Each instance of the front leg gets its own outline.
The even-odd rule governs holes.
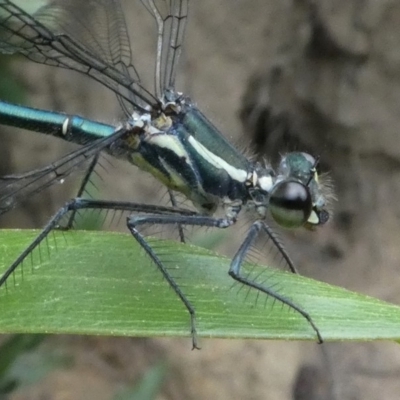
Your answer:
[[[241,267],[248,251],[262,230],[264,231],[276,247],[288,267],[293,273],[298,273],[291,259],[268,225],[262,221],[256,221],[251,227],[246,237],[233,259],[230,266],[229,273],[230,276],[237,281],[247,286],[255,289],[270,296],[291,308],[303,316],[309,323],[315,332],[319,343],[323,342],[322,337],[317,327],[308,313],[295,303],[264,284],[261,284],[253,280],[242,274]]]

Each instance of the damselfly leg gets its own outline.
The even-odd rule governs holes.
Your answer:
[[[100,153],[99,153],[94,156],[87,169],[81,182],[77,193],[76,198],[81,198],[87,191],[87,187],[89,183],[97,165],[99,161]],[[71,213],[66,225],[57,227],[60,229],[68,230],[72,228],[76,219],[77,214],[77,210],[71,210]]]

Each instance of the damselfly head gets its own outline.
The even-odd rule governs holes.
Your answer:
[[[329,219],[328,203],[333,198],[331,185],[323,182],[317,171],[318,160],[306,153],[294,152],[283,156],[276,173],[269,168],[256,164],[249,183],[249,192],[251,202],[260,217],[264,218],[268,210],[275,221],[283,227],[288,228],[304,227],[308,229],[313,229],[317,226],[325,224]]]
[[[304,152],[292,152],[283,156],[277,170],[277,174],[275,184],[270,193],[269,206],[271,214],[277,223],[284,227],[291,228],[304,227],[308,229],[313,229],[318,226],[324,224],[329,220],[330,214],[328,210],[329,202],[333,197],[332,192],[332,188],[330,184],[324,184],[321,180],[317,170],[319,160]]]

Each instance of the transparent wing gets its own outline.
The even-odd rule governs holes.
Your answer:
[[[166,89],[174,89],[177,68],[183,44],[188,13],[188,0],[141,0],[144,5],[156,21],[157,27],[157,49],[155,79],[155,91],[159,99]]]
[[[8,0],[0,0],[0,52],[9,53],[20,53],[35,62],[74,70],[90,76],[115,92],[127,114],[134,109],[145,112],[145,105],[153,105],[158,102],[156,98],[142,86],[137,70],[132,63],[131,48],[120,0],[87,0],[83,2],[76,0],[53,0],[47,5],[40,8],[31,15]]]
[[[43,168],[19,175],[11,175],[0,177],[0,215],[5,213],[13,208],[22,201],[56,183],[61,183],[73,172],[80,168],[89,160],[94,156],[109,146],[117,145],[120,138],[126,132],[125,128],[121,128],[111,135],[107,137],[86,145],[73,152],[68,154],[54,163]]]

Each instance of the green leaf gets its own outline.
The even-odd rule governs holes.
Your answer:
[[[190,323],[187,311],[162,277],[130,235],[118,233],[77,231],[65,233],[65,241],[59,231],[55,240],[50,236],[48,243],[41,246],[40,259],[38,250],[17,271],[0,290],[0,333],[62,333],[137,336],[189,336]],[[265,303],[265,296],[248,295],[247,289],[239,291],[240,285],[232,285],[232,280],[228,275],[229,259],[204,249],[185,244],[158,241],[158,248],[171,271],[196,308],[198,334],[203,337],[284,339],[303,339],[316,340],[314,331],[302,316],[271,300]],[[324,340],[345,340],[400,339],[400,308],[372,298],[289,273],[274,271],[255,265],[253,273],[268,272],[266,283],[305,309],[311,316],[318,327]],[[4,270],[32,240],[38,231],[0,231],[0,269]]]

